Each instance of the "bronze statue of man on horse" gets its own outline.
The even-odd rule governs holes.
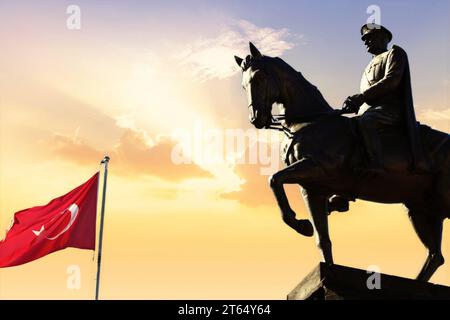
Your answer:
[[[303,76],[280,58],[262,55],[254,45],[250,42],[250,55],[244,58],[234,57],[243,72],[242,85],[247,94],[250,122],[258,129],[278,129],[286,134],[283,150],[283,157],[286,167],[270,177],[270,184],[285,223],[304,236],[315,235],[324,263],[333,264],[332,247],[328,227],[328,214],[333,211],[348,211],[348,200],[359,199],[383,203],[402,203],[408,210],[408,214],[418,236],[428,250],[428,256],[418,276],[419,280],[428,281],[444,260],[441,250],[443,220],[450,217],[450,140],[448,134],[420,124],[416,121],[413,106],[408,58],[404,50],[397,46],[386,48],[393,37],[389,30],[379,25],[367,24],[361,28],[361,37],[373,57],[363,74],[360,93],[347,98],[342,109],[332,109],[318,89]],[[283,184],[298,184],[312,219],[297,219],[284,190]],[[283,113],[279,115],[272,115],[273,103],[279,104]],[[359,113],[358,116],[346,117],[344,113]]]

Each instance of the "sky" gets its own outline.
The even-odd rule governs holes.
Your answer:
[[[246,96],[241,87],[241,74],[232,55],[246,56],[250,40],[266,55],[281,57],[320,89],[330,105],[339,108],[347,96],[358,93],[361,74],[370,59],[360,40],[359,30],[369,17],[367,7],[375,4],[381,9],[381,23],[394,32],[393,42],[406,50],[409,56],[416,112],[419,120],[441,131],[450,132],[450,101],[448,96],[450,81],[450,4],[447,0],[421,1],[152,1],[24,1],[0,2],[0,38],[2,42],[0,67],[0,239],[16,211],[45,203],[82,183],[99,169],[99,163],[105,153],[110,154],[100,297],[108,299],[282,299],[321,261],[313,239],[301,237],[283,223],[267,182],[268,176],[282,166],[277,153],[278,134],[254,131],[248,121]],[[330,216],[330,228],[336,263],[364,269],[375,264],[384,273],[414,278],[427,256],[401,205],[386,205],[359,201],[351,204],[351,211]],[[95,269],[94,252],[67,248],[25,265],[0,270],[0,299],[91,299],[94,293]],[[287,191],[298,217],[307,218],[307,212],[296,186],[288,186]],[[67,28],[68,5],[77,5],[81,11],[80,30]],[[447,263],[437,271],[431,282],[450,285],[450,268]],[[79,266],[82,285],[77,289],[67,287],[71,266]],[[242,150],[229,147],[230,136],[243,131],[249,134]],[[450,228],[447,220],[444,227],[443,254],[450,258]]]

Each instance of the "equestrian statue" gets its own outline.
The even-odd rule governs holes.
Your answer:
[[[282,155],[286,167],[270,177],[270,184],[285,223],[304,236],[316,236],[323,262],[333,265],[332,247],[328,227],[328,215],[334,211],[349,211],[349,202],[358,199],[382,203],[402,203],[408,210],[408,215],[417,234],[428,251],[428,256],[416,279],[427,282],[444,262],[441,250],[443,220],[450,217],[450,143],[449,134],[435,130],[417,122],[414,111],[407,53],[397,45],[387,50],[393,34],[385,27],[373,24],[365,24],[361,29],[361,38],[373,58],[363,73],[360,88],[361,92],[346,98],[342,109],[332,109],[316,87],[280,58],[265,56],[250,42],[250,54],[243,59],[235,56],[235,60],[242,70],[242,85],[247,95],[250,122],[258,129],[276,129],[285,132]],[[306,219],[297,219],[284,190],[283,184],[299,184],[313,223]],[[280,105],[281,115],[272,115],[273,104]],[[343,114],[357,114],[352,117]]]

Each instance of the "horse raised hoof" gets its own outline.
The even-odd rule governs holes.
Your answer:
[[[302,220],[297,220],[295,227],[295,230],[299,233],[303,235],[303,236],[310,237],[314,235],[314,230],[313,226],[309,220],[305,219],[300,219]]]

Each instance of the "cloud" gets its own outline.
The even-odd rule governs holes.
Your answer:
[[[427,109],[425,110],[419,114],[419,117],[426,120],[443,121],[441,120],[446,121],[450,120],[450,108],[448,109],[441,110]]]
[[[276,201],[268,182],[270,175],[276,172],[282,168],[281,160],[277,151],[280,146],[273,141],[261,141],[247,148],[242,157],[245,161],[241,161],[240,163],[235,165],[234,170],[237,175],[242,179],[239,190],[221,194],[221,197],[225,199],[236,200],[240,203],[249,207],[268,206],[272,207],[278,211]],[[285,188],[291,205],[295,208],[301,207],[301,211],[305,211],[304,206],[297,186]],[[269,156],[271,165],[261,163],[261,154],[265,153]],[[253,161],[249,161],[252,157],[252,155],[258,154],[258,164]],[[271,157],[278,157],[276,159]]]
[[[222,79],[230,77],[235,74],[238,70],[234,60],[234,55],[239,55],[244,56],[248,54],[248,41],[253,42],[260,50],[264,54],[272,56],[280,56],[286,51],[294,47],[294,44],[287,40],[292,36],[287,28],[275,29],[267,27],[259,27],[245,20],[239,20],[232,23],[224,28],[216,37],[203,39],[198,40],[192,44],[187,46],[175,57],[178,61],[184,73],[185,74],[201,82],[213,79]]]
[[[450,108],[443,106],[435,108],[423,109],[423,111],[419,111],[417,115],[418,120],[422,123],[427,124],[431,126],[435,129],[445,132],[450,132]]]
[[[2,115],[2,125],[8,125],[10,130],[18,130],[22,132],[34,128],[39,135],[28,138],[42,138],[44,132],[47,140],[55,131],[59,137],[70,136],[74,130],[78,131],[77,137],[88,139],[91,143],[99,148],[112,147],[111,141],[116,141],[120,136],[122,129],[116,125],[115,119],[101,111],[93,105],[64,92],[21,74],[13,74],[4,89],[3,102],[9,108]]]
[[[266,205],[275,205],[275,199],[269,185],[267,176],[261,175],[259,165],[255,164],[242,164],[236,166],[235,173],[243,180],[239,190],[222,194],[221,197],[225,199],[236,200],[240,203],[252,207]]]
[[[102,160],[103,154],[97,150],[85,144],[80,140],[79,141],[76,137],[72,138],[56,133],[55,133],[52,140],[50,144],[52,149],[53,153],[62,158],[67,159],[82,165],[91,165]]]
[[[55,155],[63,159],[82,165],[87,165],[91,166],[102,158],[105,153],[109,154],[111,158],[111,166],[117,174],[129,176],[148,175],[175,182],[191,178],[206,178],[212,176],[209,172],[194,164],[184,164],[176,165],[171,160],[171,153],[177,142],[165,137],[158,137],[154,143],[147,135],[146,132],[141,130],[125,129],[118,142],[112,150],[106,150],[102,152],[91,147],[83,141],[75,138],[70,138],[56,133],[49,145]]]
[[[450,85],[450,79],[446,78],[444,78],[442,82],[443,86],[445,87],[449,87]]]
[[[116,125],[121,128],[127,129],[131,129],[136,130],[137,126],[136,128],[135,117],[132,115],[129,114],[125,115],[118,116],[114,119],[116,119]]]
[[[190,178],[204,178],[211,177],[211,174],[195,164],[183,164],[177,165],[172,162],[171,158],[171,154],[177,143],[169,138],[165,137],[161,137],[157,139],[153,146],[149,146],[147,137],[144,131],[137,131],[129,129],[125,131],[120,140],[111,154],[116,158],[121,170],[129,174],[146,174],[159,177],[171,181],[178,181]]]

